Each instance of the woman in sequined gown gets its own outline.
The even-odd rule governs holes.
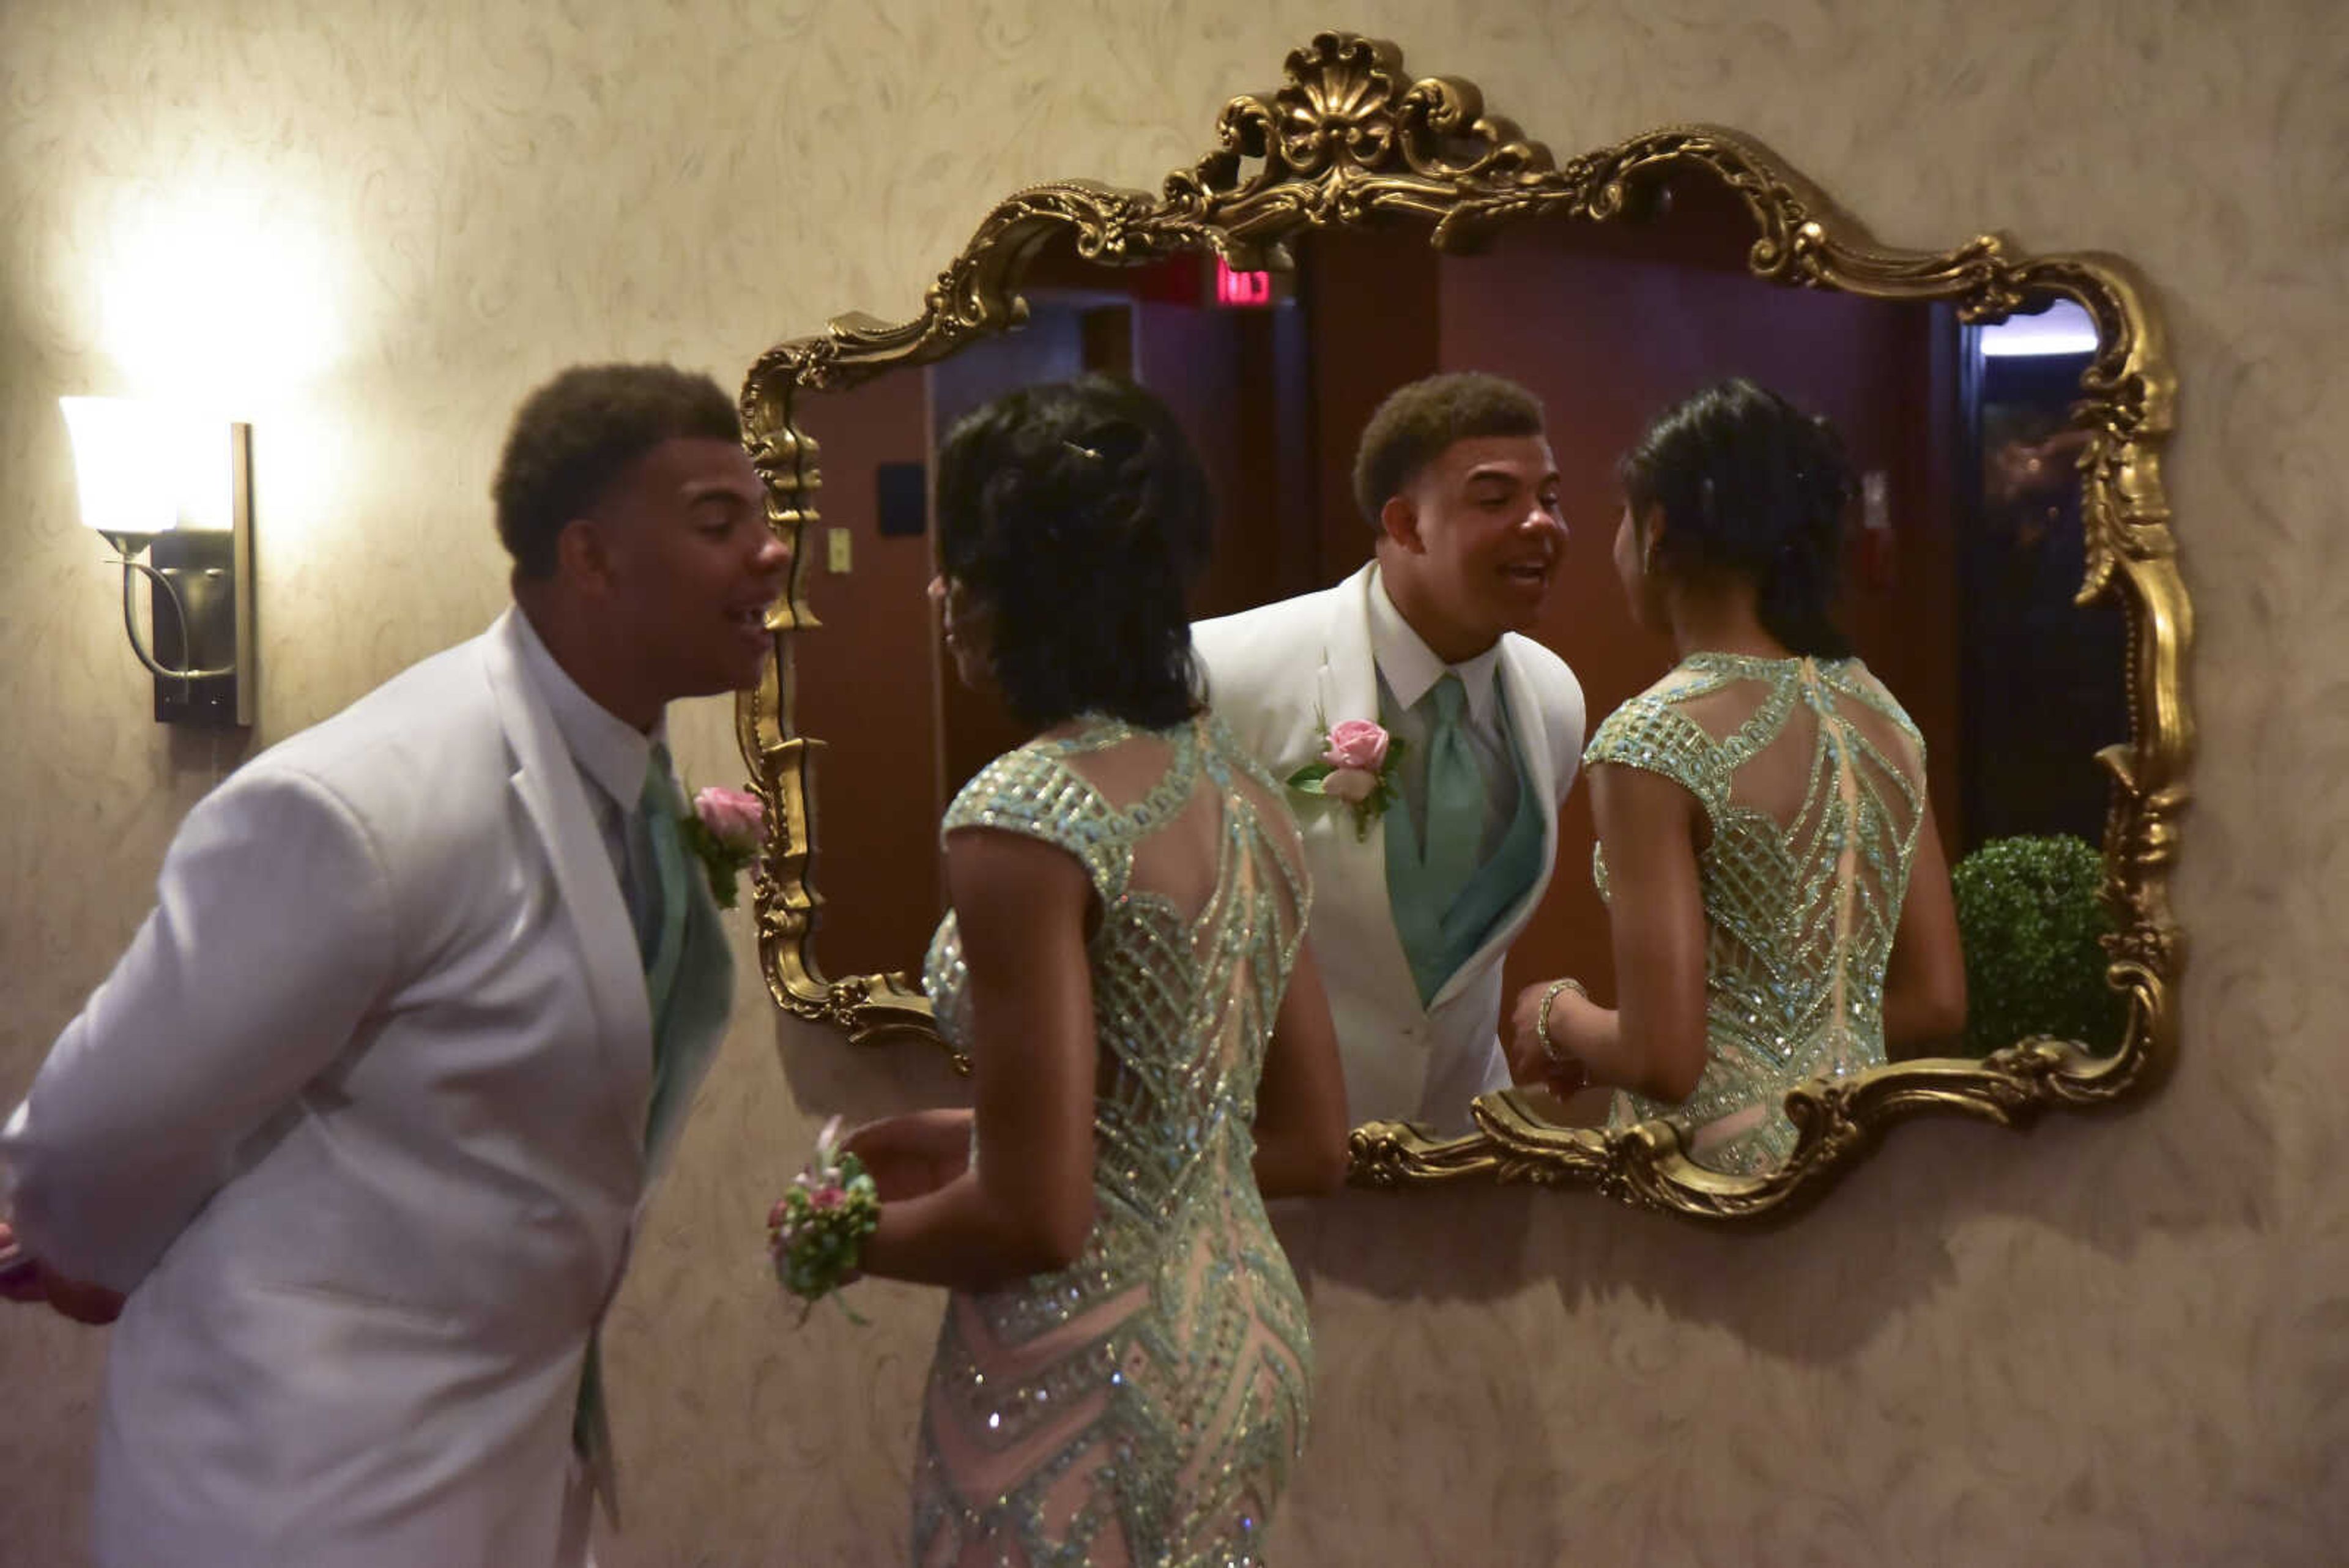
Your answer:
[[[1584,753],[1598,832],[1596,878],[1609,908],[1619,1009],[1602,1008],[1571,987],[1552,993],[1547,1038],[1539,1026],[1544,983],[1521,992],[1513,1012],[1512,1065],[1520,1080],[1615,1087],[1610,1126],[1660,1117],[1677,1127],[1692,1161],[1725,1172],[1755,1175],[1781,1165],[1795,1139],[1782,1100],[1794,1085],[1882,1064],[1888,1041],[1930,1043],[1958,1035],[1964,1021],[1963,969],[1944,855],[1927,795],[1924,741],[1905,710],[1850,649],[1829,618],[1853,478],[1833,429],[1753,383],[1733,379],[1701,392],[1661,417],[1619,464],[1626,501],[1613,556],[1636,619],[1672,637],[1680,662],[1600,725]]]
[[[933,940],[924,979],[942,1032],[972,1058],[975,1109],[892,1117],[852,1135],[883,1189],[882,1222],[862,1256],[866,1272],[950,1288],[925,1400],[915,1474],[911,1560],[919,1566],[1251,1564],[1305,1435],[1312,1364],[1307,1310],[1262,1198],[1329,1191],[1343,1178],[1347,1126],[1334,1032],[1302,935],[1309,901],[1299,835],[1280,792],[1195,701],[1183,584],[1205,557],[1211,514],[1203,471],[1164,407],[1133,387],[1089,379],[1011,393],[957,424],[940,452],[937,493],[945,639],[964,680],[995,690],[1037,738],[992,762],[958,793],[943,825],[950,910]]]

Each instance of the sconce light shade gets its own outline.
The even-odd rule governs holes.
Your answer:
[[[65,398],[60,400],[72,441],[82,522],[111,541],[120,553],[125,629],[138,656],[154,676],[156,720],[250,726],[254,718],[255,662],[252,581],[250,434],[248,425],[181,416],[138,402],[112,399]],[[133,592],[134,576],[149,582],[152,648],[140,633]]]
[[[156,421],[141,404],[120,399],[68,397],[59,400],[72,441],[82,522],[105,536],[150,536],[176,528],[180,510],[173,472],[148,449]]]

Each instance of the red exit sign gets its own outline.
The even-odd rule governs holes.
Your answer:
[[[1216,270],[1216,301],[1220,306],[1237,307],[1263,307],[1273,304],[1272,276],[1268,271],[1234,271],[1224,258],[1217,256]]]

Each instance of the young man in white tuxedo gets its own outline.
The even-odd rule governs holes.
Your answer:
[[[762,621],[785,567],[728,396],[710,379],[657,366],[566,370],[521,406],[493,488],[515,601],[484,634],[420,662],[337,715],[255,757],[189,813],[162,866],[157,906],[116,968],[65,1030],[0,1138],[23,1254],[12,1293],[117,1323],[109,1349],[96,1474],[96,1558],[109,1568],[564,1568],[586,1561],[591,1497],[611,1480],[595,1339],[647,1194],[726,1023],[731,963],[707,876],[677,831],[685,807],[663,742],[666,703],[754,682],[770,643]]]
[[[1511,1082],[1498,1036],[1503,957],[1547,888],[1556,853],[1557,808],[1572,783],[1585,730],[1581,689],[1565,662],[1530,638],[1558,571],[1567,535],[1539,401],[1516,383],[1477,373],[1414,381],[1388,397],[1363,431],[1353,472],[1355,501],[1375,535],[1373,560],[1334,587],[1194,626],[1210,704],[1253,753],[1284,781],[1327,760],[1352,763],[1353,787],[1324,780],[1322,794],[1292,788],[1314,886],[1308,935],[1323,972],[1340,1043],[1351,1121],[1405,1118],[1448,1135],[1470,1129],[1473,1098]],[[1346,723],[1376,723],[1395,742],[1384,756],[1355,729],[1332,751],[1330,731]],[[1348,800],[1372,772],[1386,783],[1358,805]]]

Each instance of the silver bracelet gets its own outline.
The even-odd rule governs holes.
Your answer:
[[[1545,1058],[1554,1066],[1562,1069],[1581,1067],[1578,1059],[1560,1051],[1550,1032],[1549,1021],[1552,1005],[1560,992],[1570,989],[1588,1001],[1588,993],[1579,981],[1569,976],[1552,981],[1544,992],[1537,1013],[1537,1031]]]

